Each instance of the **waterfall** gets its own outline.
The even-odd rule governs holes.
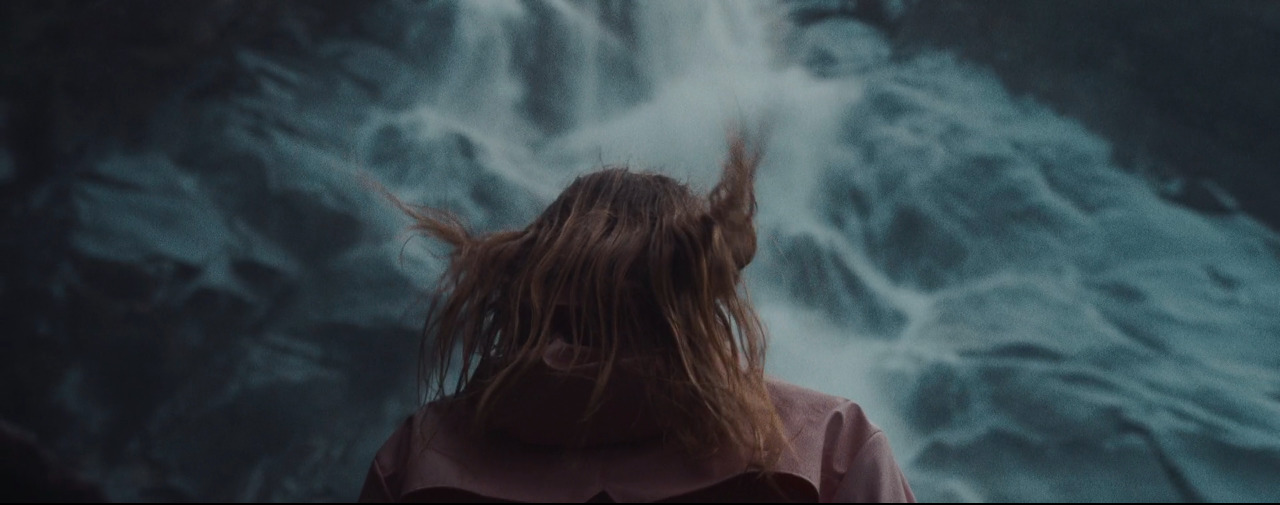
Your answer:
[[[664,172],[706,191],[716,181],[727,126],[768,124],[771,134],[758,180],[760,250],[748,273],[749,288],[771,336],[769,372],[786,380],[858,401],[885,431],[921,500],[1253,500],[1280,497],[1280,346],[1280,236],[1244,215],[1209,216],[1166,202],[1144,181],[1114,166],[1108,141],[1029,99],[1011,96],[991,74],[941,51],[893,60],[885,34],[848,17],[799,26],[789,23],[787,6],[769,2],[478,1],[372,3],[361,35],[317,41],[312,54],[283,56],[244,51],[238,61],[253,91],[157,113],[153,152],[105,155],[73,193],[81,223],[72,240],[87,257],[142,264],[159,259],[195,272],[176,281],[172,302],[194,320],[222,328],[170,343],[172,353],[219,356],[178,376],[115,459],[103,457],[101,477],[129,489],[145,468],[162,467],[178,477],[152,477],[186,495],[227,499],[348,499],[378,443],[411,409],[416,304],[442,267],[436,246],[405,241],[403,218],[360,182],[373,179],[408,201],[454,210],[480,232],[525,224],[575,176],[612,162]],[[60,393],[74,412],[91,396],[84,373],[69,377]],[[243,419],[272,428],[240,433],[225,427]],[[262,458],[253,466],[238,461],[246,451]],[[151,496],[123,490],[116,499]]]

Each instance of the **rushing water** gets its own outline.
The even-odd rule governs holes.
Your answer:
[[[770,371],[782,378],[859,401],[887,434],[921,500],[1264,500],[1280,498],[1280,238],[1245,216],[1209,217],[1165,202],[1147,183],[1114,167],[1107,141],[1029,100],[1012,98],[992,76],[942,53],[891,61],[887,40],[875,29],[846,18],[792,27],[782,6],[756,2],[477,2],[378,4],[368,21],[383,38],[321,40],[308,57],[244,53],[238,61],[256,87],[225,101],[175,104],[158,114],[152,151],[105,157],[74,195],[81,222],[73,243],[91,257],[144,264],[159,257],[199,271],[173,291],[176,299],[211,298],[248,324],[202,336],[236,341],[218,366],[196,367],[127,441],[123,459],[99,472],[119,498],[139,497],[131,486],[164,484],[175,493],[229,499],[350,498],[376,445],[411,408],[414,298],[441,271],[435,248],[398,234],[407,223],[360,182],[372,178],[407,200],[456,210],[481,231],[525,223],[573,177],[608,162],[658,170],[707,189],[715,180],[728,126],[768,124],[772,133],[759,181],[761,251],[749,270],[750,289],[771,334]],[[82,375],[71,374],[62,390],[68,404],[91,402]],[[137,477],[140,467],[166,469],[163,477]]]

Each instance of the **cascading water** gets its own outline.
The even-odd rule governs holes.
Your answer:
[[[84,255],[106,261],[183,266],[195,272],[174,282],[170,302],[217,331],[176,333],[172,353],[214,356],[191,364],[148,411],[93,420],[84,437],[122,436],[122,448],[98,454],[99,475],[117,499],[146,498],[148,486],[181,496],[217,499],[350,499],[376,446],[413,407],[411,370],[417,297],[442,267],[433,247],[402,246],[405,221],[359,181],[373,178],[407,201],[455,210],[480,231],[523,224],[576,175],[608,162],[658,170],[707,188],[715,181],[727,126],[768,124],[772,133],[759,183],[761,249],[749,272],[750,289],[772,336],[770,368],[779,377],[855,400],[886,430],[917,494],[922,500],[1255,500],[1280,497],[1280,350],[1280,237],[1245,216],[1209,217],[1163,202],[1146,183],[1113,167],[1107,142],[1036,104],[1010,97],[994,78],[940,53],[893,62],[882,33],[848,18],[792,27],[782,6],[759,2],[545,2],[376,3],[367,23],[383,38],[324,41],[307,57],[242,53],[239,62],[256,89],[221,102],[176,104],[157,115],[152,152],[104,156],[74,193],[80,222],[72,241]],[[69,411],[91,411],[93,370],[68,374],[60,393]]]

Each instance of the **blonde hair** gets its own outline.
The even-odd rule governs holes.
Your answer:
[[[781,422],[767,391],[764,375],[766,340],[763,327],[750,302],[740,273],[756,252],[754,177],[762,152],[738,134],[730,135],[721,178],[710,194],[700,198],[686,185],[666,176],[612,167],[578,177],[525,229],[473,236],[452,213],[395,203],[414,220],[413,229],[453,247],[423,328],[422,376],[437,395],[471,399],[479,426],[490,424],[488,415],[505,390],[542,359],[545,349],[556,339],[592,349],[600,364],[585,417],[590,417],[623,357],[645,356],[648,400],[670,439],[696,457],[727,449],[739,451],[763,469],[772,468],[786,443]],[[451,357],[461,350],[460,367],[451,391],[448,387]]]

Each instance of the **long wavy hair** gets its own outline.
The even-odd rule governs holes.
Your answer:
[[[707,196],[696,195],[688,186],[664,175],[611,166],[576,178],[526,229],[473,235],[455,215],[436,209],[396,204],[414,220],[413,229],[452,247],[448,266],[440,281],[424,325],[421,364],[428,388],[439,397],[470,398],[481,427],[508,387],[539,363],[548,346],[559,338],[578,348],[590,348],[596,367],[595,385],[584,416],[589,418],[619,366],[628,358],[643,357],[650,408],[661,421],[667,437],[694,455],[709,455],[724,449],[737,450],[762,468],[772,468],[786,443],[782,425],[766,387],[764,372],[766,341],[764,329],[748,298],[741,274],[756,252],[754,176],[762,154],[758,144],[732,134],[721,178]]]

